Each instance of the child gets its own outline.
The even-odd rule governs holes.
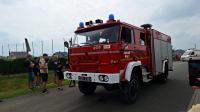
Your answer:
[[[34,61],[35,65],[33,71],[34,69],[35,80],[36,86],[39,87],[41,82],[40,71],[39,62],[39,58],[35,58]]]
[[[64,75],[62,69],[63,69],[63,65],[58,61],[56,69],[56,73],[58,76],[58,81],[57,86],[58,84],[58,90],[63,91],[62,85],[63,86]]]
[[[57,66],[58,62],[58,55],[53,55],[52,61],[53,60],[52,62],[54,74],[54,83],[57,84],[58,84],[58,76],[56,70],[57,72],[57,68],[58,64]]]
[[[34,75],[33,71],[34,65],[34,63],[32,61],[32,56],[31,55],[27,55],[27,57],[25,61],[25,67],[28,74],[28,87],[29,89],[33,89]]]

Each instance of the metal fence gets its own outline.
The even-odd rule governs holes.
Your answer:
[[[54,54],[56,52],[66,52],[68,48],[64,47],[64,41],[68,39],[62,39],[55,39],[45,40],[35,41],[31,41],[29,38],[29,43],[31,50],[30,54],[34,56],[40,56],[44,53],[46,53],[50,55]],[[25,41],[24,42],[18,43],[0,43],[0,57],[5,57],[9,56],[9,53],[12,52],[26,52],[26,48]]]

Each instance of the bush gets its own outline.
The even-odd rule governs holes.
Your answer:
[[[8,60],[0,59],[0,74],[4,75],[9,74],[25,73],[26,71],[24,65],[25,60],[26,60],[25,58],[21,58],[21,59]],[[65,58],[60,58],[61,63],[64,65],[66,64],[67,59]],[[49,70],[52,70],[53,69],[52,65],[52,61],[50,58],[49,63]]]

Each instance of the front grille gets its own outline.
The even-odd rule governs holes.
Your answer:
[[[81,66],[80,68],[79,66],[79,71],[82,72],[98,72],[98,67],[96,66]]]

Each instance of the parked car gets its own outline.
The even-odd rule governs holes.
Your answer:
[[[181,57],[181,61],[188,61],[192,59],[200,59],[200,50],[194,49],[189,49],[185,51],[185,52]]]

